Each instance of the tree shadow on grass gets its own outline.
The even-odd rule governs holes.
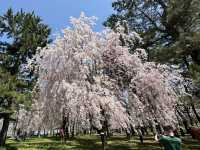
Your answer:
[[[76,141],[78,141],[79,144],[75,147],[74,148],[73,150],[102,150],[102,145],[100,139],[101,138],[97,136],[96,138],[89,139],[77,138]],[[107,139],[107,141],[106,150],[131,150],[130,144],[129,146],[127,143],[129,141],[125,139],[127,138],[121,137],[111,137]]]
[[[100,139],[97,138],[99,137],[96,137],[94,138],[89,139],[85,138],[76,138],[75,140],[77,141],[78,145],[75,146],[74,149],[81,150],[95,150],[93,149],[98,150],[102,150],[102,148],[101,144]]]
[[[18,150],[18,148],[14,146],[11,146],[6,144],[6,146],[4,147],[0,147],[0,150]]]
[[[113,145],[108,144],[107,147],[108,150],[132,150],[132,147],[129,145],[127,144],[123,144],[125,143],[121,144],[120,143],[118,144],[111,144]]]
[[[89,138],[78,138],[78,137],[73,139],[67,140],[66,143],[61,143],[59,138],[55,138],[51,137],[52,138],[44,138],[50,140],[48,141],[39,142],[32,140],[34,141],[30,141],[24,142],[20,144],[20,143],[15,146],[18,148],[14,149],[10,149],[8,150],[26,149],[28,149],[26,150],[33,148],[31,149],[48,150],[95,150],[100,150],[102,149],[100,141],[101,140],[95,137]]]
[[[13,142],[9,144],[6,144],[6,148],[2,149],[0,147],[0,150],[16,150],[21,149],[26,150],[33,149],[38,150],[36,149],[43,150],[102,150],[102,148],[101,141],[99,136],[92,136],[94,135],[89,136],[85,135],[87,136],[82,136],[69,140],[64,144],[62,144],[59,137],[50,137],[38,139],[39,138],[34,138],[26,141],[20,142]],[[161,148],[158,143],[154,142],[154,141],[152,137],[145,138],[144,142],[142,145],[139,141],[138,137],[134,137],[130,140],[129,140],[124,136],[115,136],[107,139],[107,143],[106,150],[161,150]],[[183,138],[182,150],[200,150],[200,142],[196,140],[185,138]]]
[[[182,139],[183,145],[182,144],[183,150],[200,150],[200,141],[199,141],[195,139],[190,139],[192,138],[188,139],[189,138],[186,139],[184,138]]]
[[[20,144],[16,145],[16,147],[8,145],[7,144],[6,150],[10,150],[25,149],[29,150],[27,149],[33,148],[43,150],[65,150],[69,149],[78,150],[102,150],[102,146],[101,143],[100,138],[96,137],[98,138],[90,138],[92,139],[84,138],[76,138],[72,141],[67,141],[67,143],[65,144],[61,144],[61,143],[57,141],[51,142],[41,142],[43,143],[37,142],[30,142],[32,143],[27,142],[26,144]],[[106,148],[108,150],[159,150],[158,145],[155,144],[157,143],[147,143],[141,144],[136,142],[126,140],[126,138],[112,137],[114,138],[109,139]]]
[[[48,139],[52,141],[61,141],[61,138],[58,136],[54,136],[50,137],[43,137],[47,139]]]
[[[27,149],[33,148],[41,150],[63,150],[70,149],[70,147],[73,147],[73,144],[69,142],[65,144],[63,142],[63,144],[59,142],[43,142],[41,143],[29,143],[25,145],[27,146],[20,146],[19,148],[25,149],[29,150]]]
[[[107,141],[108,141],[107,149],[110,150],[131,150],[131,148],[130,141],[126,138],[128,137],[123,136],[119,136],[115,137],[117,136],[111,136],[113,137],[109,137]]]
[[[135,148],[133,149],[138,150],[161,150],[161,146],[157,143],[146,143],[144,142],[143,144],[139,143],[137,143]]]

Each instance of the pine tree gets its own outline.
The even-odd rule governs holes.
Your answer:
[[[33,77],[31,72],[27,72],[24,66],[27,64],[27,60],[31,58],[36,52],[37,47],[44,47],[49,42],[48,37],[50,33],[50,29],[47,25],[43,24],[41,19],[33,13],[26,13],[21,10],[15,14],[11,8],[2,16],[0,16],[0,37],[6,38],[6,40],[0,42],[0,118],[3,118],[3,125],[2,129],[0,133],[0,144],[2,147],[5,143],[9,122],[21,104],[26,107],[30,106],[31,102],[31,98],[30,97],[31,93],[31,89],[33,85]]]
[[[195,63],[198,64],[200,63],[199,39],[200,31],[200,21],[199,17],[200,13],[199,6],[200,8],[200,0],[138,0],[115,0],[112,5],[114,9],[117,13],[110,16],[104,24],[105,25],[115,29],[117,23],[123,24],[124,20],[127,23],[130,29],[140,33],[144,41],[143,48],[148,49],[150,59],[155,59],[159,58],[159,61],[168,61],[185,62],[186,57],[190,56]]]

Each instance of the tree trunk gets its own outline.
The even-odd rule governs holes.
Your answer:
[[[100,133],[102,145],[102,150],[106,150],[106,136],[104,132],[102,132]]]
[[[130,124],[131,130],[131,135],[134,136],[136,132],[135,133],[135,128],[131,125]]]
[[[127,139],[130,140],[131,138],[131,134],[129,130],[126,131]]]
[[[14,126],[12,133],[12,136],[15,137],[16,137],[16,132],[18,120],[18,118],[14,123],[13,127]]]
[[[109,122],[105,121],[106,134],[106,135],[109,139],[110,135],[109,128],[108,123]]]
[[[72,138],[74,138],[75,132],[75,121],[72,126],[71,137]]]
[[[142,133],[140,136],[139,134],[140,143],[143,144],[144,139]]]
[[[148,128],[149,127],[144,127],[145,134],[148,135],[149,135]]]
[[[200,117],[197,112],[193,103],[191,104],[192,108],[192,109],[199,123],[200,123]]]
[[[191,126],[195,125],[193,124],[193,120],[190,114],[190,109],[187,107],[185,107],[185,110],[187,114],[190,121]]]
[[[15,123],[14,121],[14,126],[12,134],[13,137],[17,136],[16,135],[16,133],[18,121],[19,109],[17,109],[17,114],[16,115],[17,117]]]
[[[187,132],[188,134],[189,132],[189,128],[187,120],[183,120],[183,124]]]
[[[65,141],[68,139],[70,139],[70,135],[69,126],[67,126],[65,132]]]
[[[3,121],[3,125],[0,133],[0,146],[4,146],[5,144],[6,139],[7,135],[7,133],[9,125],[9,114],[6,114]]]
[[[180,112],[178,108],[176,110],[179,115],[182,119],[183,124],[187,133],[188,133],[189,127],[188,122],[186,118],[183,114],[183,113]]]
[[[58,129],[55,130],[56,134],[55,134],[57,138],[59,131],[58,133]]]
[[[40,136],[41,128],[39,127],[37,134],[37,135],[40,139]]]
[[[156,126],[154,121],[152,121],[151,124],[151,130],[154,136],[155,135],[157,134]]]

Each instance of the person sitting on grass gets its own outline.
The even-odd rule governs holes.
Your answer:
[[[200,141],[200,129],[199,128],[191,127],[188,129],[188,131],[194,140],[195,139],[196,139]]]
[[[156,133],[155,138],[155,140],[158,141],[159,141],[159,142],[164,148],[164,150],[180,150],[181,148],[181,139],[177,137],[174,136],[173,127],[171,126],[165,126],[164,129],[164,135],[158,136]]]

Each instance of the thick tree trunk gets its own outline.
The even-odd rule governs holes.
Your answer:
[[[53,129],[51,128],[48,135],[49,137],[53,136]]]
[[[107,121],[105,121],[106,136],[109,138],[110,137],[109,126]]]
[[[64,131],[64,140],[66,143],[66,140],[70,138],[69,127],[69,116],[65,117],[64,115],[63,120],[63,126],[62,124]]]
[[[0,133],[0,146],[4,146],[5,144],[6,139],[7,135],[7,133],[9,125],[9,114],[8,114],[6,115],[5,116],[3,121],[3,125]]]
[[[106,150],[106,136],[104,132],[102,132],[100,133],[102,145],[102,150]]]
[[[200,123],[200,117],[197,112],[193,103],[191,104],[192,108],[192,109],[199,123]]]
[[[105,128],[104,127],[101,129],[96,128],[98,127],[92,126],[93,129],[97,131],[97,132],[100,136],[102,144],[102,150],[105,150],[106,148],[106,139]]]

